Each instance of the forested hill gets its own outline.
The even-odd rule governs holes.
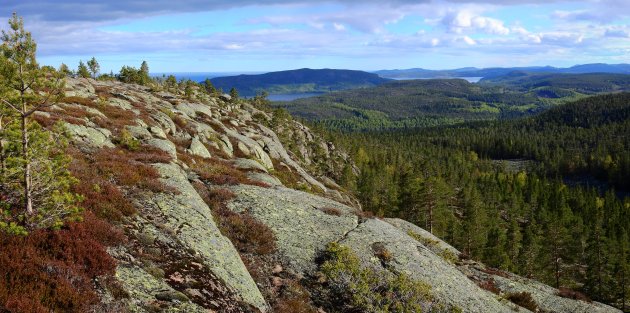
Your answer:
[[[328,69],[297,69],[299,70],[280,71],[257,75],[244,75],[224,77],[219,77],[211,79],[216,88],[221,88],[225,91],[229,90],[234,87],[244,96],[254,96],[264,91],[270,94],[282,94],[316,92],[326,92],[356,88],[372,87],[390,81],[374,74],[361,71]]]
[[[376,87],[357,90],[347,90],[310,98],[300,99],[287,103],[280,103],[275,105],[285,108],[294,115],[323,124],[330,128],[346,131],[423,127],[453,124],[467,121],[492,120],[527,116],[566,102],[605,92],[630,90],[630,75],[612,74],[551,75],[535,76],[524,73],[513,73],[513,76],[486,83],[473,84],[461,79],[441,79],[394,81]]]
[[[627,312],[630,298],[630,198],[621,199],[619,190],[628,190],[630,173],[630,92],[595,96],[558,106],[534,117],[505,121],[485,121],[438,127],[366,132],[332,133],[338,145],[352,152],[360,171],[357,180],[347,180],[344,185],[357,193],[364,209],[383,216],[403,218],[425,228],[474,259],[499,269],[491,280],[479,281],[491,292],[499,293],[494,287],[502,285],[501,270],[508,270],[560,288],[560,294],[577,299],[593,299],[617,306]],[[551,308],[542,312],[578,312],[577,308],[566,311]],[[595,183],[608,188],[591,188]],[[557,301],[549,299],[545,305]]]
[[[521,71],[516,71],[503,76],[493,78],[483,79],[479,82],[483,84],[502,85],[509,86],[521,91],[536,90],[540,96],[554,98],[558,98],[563,96],[563,91],[568,89],[577,92],[585,94],[592,94],[604,92],[611,92],[626,91],[630,89],[630,75],[624,74],[593,73],[583,74],[533,74]]]

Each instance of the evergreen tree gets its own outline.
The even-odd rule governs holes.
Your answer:
[[[173,90],[177,88],[177,80],[175,76],[174,75],[170,75],[166,78],[165,82],[167,89],[172,90]]]
[[[212,83],[210,79],[206,79],[203,83],[204,90],[205,90],[207,94],[211,95],[215,95],[217,94],[217,90]]]
[[[66,64],[62,63],[60,66],[58,71],[66,76],[72,76],[73,74],[73,73]]]
[[[90,72],[88,68],[82,60],[80,60],[77,71],[78,76],[84,78],[89,78],[90,76]]]
[[[2,152],[5,165],[3,169],[1,191],[9,197],[2,200],[4,222],[0,223],[0,227],[20,233],[39,227],[58,226],[66,217],[79,213],[74,204],[78,198],[68,191],[73,180],[66,170],[68,160],[63,153],[63,143],[59,137],[55,137],[49,132],[44,131],[36,122],[32,122],[31,118],[34,113],[54,104],[62,97],[65,83],[63,74],[56,72],[52,67],[40,67],[36,60],[36,45],[29,32],[25,31],[22,18],[14,14],[9,21],[10,31],[2,31],[2,42],[0,60],[0,102],[3,108],[2,112],[10,112],[13,118],[9,124],[4,126],[0,140],[7,143]]]
[[[146,85],[151,81],[150,76],[148,63],[145,61],[144,60],[141,64],[139,72],[139,81],[138,83],[142,85]]]
[[[236,103],[239,99],[239,94],[236,88],[232,87],[229,94],[231,98],[231,102]]]

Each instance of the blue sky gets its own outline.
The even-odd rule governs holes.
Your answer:
[[[283,70],[307,67],[370,70],[419,67],[433,69],[464,67],[521,66],[541,65],[568,66],[583,63],[630,63],[630,0],[581,0],[577,1],[533,0],[380,0],[317,1],[283,0],[254,1],[250,0],[144,0],[140,1],[54,0],[3,0],[2,28],[6,28],[6,20],[13,11],[24,17],[27,29],[31,31],[38,43],[40,63],[58,66],[62,61],[71,67],[94,56],[98,59],[104,72],[118,71],[122,65],[139,65],[143,60],[147,61],[152,72],[249,72]]]

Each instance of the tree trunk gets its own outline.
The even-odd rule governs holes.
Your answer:
[[[27,126],[27,118],[23,115],[21,120],[22,134],[22,154],[24,158],[24,175],[23,179],[24,195],[24,201],[25,211],[28,216],[32,216],[34,213],[32,202],[31,185],[31,169],[29,155],[28,151],[29,145],[29,140]]]

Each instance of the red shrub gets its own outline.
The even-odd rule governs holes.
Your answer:
[[[556,294],[557,295],[561,297],[588,302],[592,302],[592,301],[589,297],[582,293],[568,288],[562,287],[561,286]]]
[[[15,313],[60,312],[86,312],[88,307],[98,301],[92,281],[98,276],[114,274],[115,262],[106,252],[103,244],[113,244],[121,241],[123,237],[120,232],[113,231],[107,223],[98,220],[88,212],[85,216],[85,222],[69,223],[60,231],[39,230],[22,237],[0,234],[0,304],[10,311]]]
[[[272,230],[266,225],[257,220],[246,212],[237,213],[230,210],[226,207],[228,201],[236,197],[232,191],[225,189],[208,189],[204,184],[198,183],[193,183],[194,187],[206,203],[212,208],[215,219],[223,235],[229,238],[240,253],[266,255],[275,252],[276,248],[276,239]]]
[[[512,302],[533,312],[537,312],[539,309],[539,307],[529,292],[516,292],[514,293],[510,293],[505,296],[507,300],[511,301]]]
[[[485,280],[477,283],[479,287],[486,290],[498,295],[499,293],[500,295],[500,289],[496,286],[496,282],[491,278],[487,279],[489,280]]]
[[[170,160],[170,156],[162,151],[147,147],[143,147],[137,153],[118,148],[112,149],[102,149],[92,155],[88,155],[76,149],[70,149],[69,153],[73,158],[70,168],[71,173],[81,182],[73,186],[73,191],[84,196],[81,206],[95,213],[100,217],[118,221],[124,216],[134,215],[136,211],[132,204],[125,196],[120,187],[133,188],[141,188],[157,192],[169,192],[173,191],[158,180],[159,174],[154,168],[143,162],[166,162]]]
[[[319,209],[326,214],[336,216],[340,216],[342,215],[342,211],[340,209],[331,207],[326,207]]]

